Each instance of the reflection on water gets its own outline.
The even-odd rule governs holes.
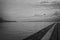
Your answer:
[[[13,22],[8,22],[10,23],[6,22],[8,23],[2,23],[2,27],[1,25],[2,28],[0,28],[0,33],[2,34],[0,34],[2,38],[0,39],[5,40],[20,40],[27,37],[32,34],[35,33],[40,30],[53,23],[54,22],[15,22],[17,23]]]

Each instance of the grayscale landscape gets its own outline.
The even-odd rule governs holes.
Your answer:
[[[43,1],[45,0],[1,0],[1,6],[0,6],[2,10],[1,12],[0,19],[0,40],[21,40],[39,31],[40,30],[41,30],[46,27],[56,22],[60,22],[60,1],[58,0],[54,0],[56,1],[52,0],[48,1],[50,0]],[[53,1],[54,1],[54,2],[53,3]]]

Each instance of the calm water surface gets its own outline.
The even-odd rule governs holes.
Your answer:
[[[0,39],[3,40],[22,40],[22,39],[27,37],[32,34],[35,33],[40,30],[53,23],[54,22],[9,22],[11,23],[7,22],[6,23],[2,23],[2,25],[0,29],[0,34],[1,32],[0,36],[1,34]]]

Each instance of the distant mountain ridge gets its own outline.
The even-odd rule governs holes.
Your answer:
[[[3,18],[0,18],[0,23],[5,22],[17,22],[15,21],[4,20]]]

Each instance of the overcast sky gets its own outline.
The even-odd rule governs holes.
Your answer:
[[[40,8],[37,8],[37,9],[36,8],[33,8],[34,6],[31,6],[38,2],[41,1],[41,0],[2,0],[2,8],[3,10],[2,10],[3,12],[2,13],[3,13],[3,17],[5,19],[11,20],[11,19],[14,20],[14,19],[20,19],[21,17],[29,17],[29,16],[33,16],[34,14],[38,13],[38,14],[41,13],[39,12],[41,7],[42,8],[41,6]],[[48,1],[52,1],[52,0],[48,0]],[[42,1],[45,1],[45,0],[42,0]],[[35,10],[36,9],[36,10]]]

